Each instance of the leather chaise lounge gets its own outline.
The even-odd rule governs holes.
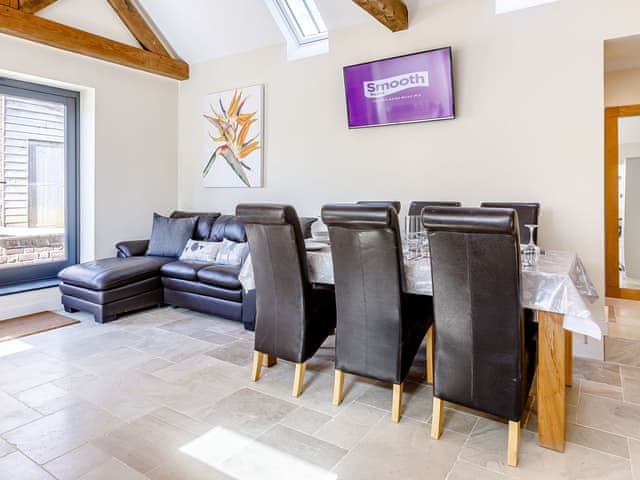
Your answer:
[[[94,315],[96,321],[101,323],[115,320],[118,315],[159,305],[166,304],[183,307],[243,322],[247,329],[253,330],[255,315],[255,291],[245,292],[238,279],[241,266],[221,265],[210,263],[181,261],[174,257],[146,256],[149,241],[143,240],[117,243],[117,258],[107,258],[72,266],[61,271],[59,275],[63,306],[67,312],[85,311]],[[197,217],[192,240],[219,242],[226,240],[239,243],[247,242],[244,226],[236,217],[214,213],[194,213],[177,211],[172,214],[171,218]]]

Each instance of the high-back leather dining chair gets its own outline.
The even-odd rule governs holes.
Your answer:
[[[447,401],[498,416],[509,420],[508,464],[517,466],[520,423],[524,413],[535,365],[535,346],[526,348],[524,314],[521,302],[521,273],[517,213],[510,209],[428,207],[423,214],[423,222],[429,237],[434,308],[434,398],[432,428],[432,437],[439,438],[442,431],[443,402]]]
[[[538,225],[540,207],[540,203],[528,202],[483,202],[480,207],[487,208],[511,208],[517,211],[519,225],[520,239],[522,243],[529,243],[529,229],[524,225]],[[539,227],[534,232],[533,238],[535,243],[537,244]]]
[[[383,206],[381,207],[391,206],[396,212],[396,214],[399,214],[401,209],[401,201],[358,201],[356,204],[366,206]]]
[[[427,207],[438,206],[461,207],[461,202],[455,201],[412,201],[409,208],[409,215],[421,215],[423,209]]]
[[[344,372],[392,383],[393,389],[392,420],[396,422],[400,420],[403,383],[420,345],[432,323],[433,315],[431,297],[406,294],[403,257],[396,210],[389,206],[366,206],[352,205],[327,205],[322,208],[322,220],[328,227],[330,237],[334,272],[337,311],[334,404],[339,405],[342,400]],[[427,359],[432,358],[429,350]]]
[[[331,290],[314,288],[310,282],[304,241],[297,213],[293,207],[285,205],[255,204],[237,205],[236,216],[244,223],[249,243],[255,278],[257,304],[256,308],[255,349],[252,376],[253,382],[259,379],[262,365],[275,363],[275,359],[279,358],[296,363],[293,395],[297,397],[302,391],[306,361],[313,356],[324,341],[335,329],[335,296]]]

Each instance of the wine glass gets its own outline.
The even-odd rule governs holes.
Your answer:
[[[525,227],[529,229],[529,243],[523,248],[522,253],[522,264],[525,266],[535,266],[538,260],[540,253],[540,248],[535,244],[534,239],[534,232],[538,225],[532,224],[525,224]]]

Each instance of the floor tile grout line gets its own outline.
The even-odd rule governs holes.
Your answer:
[[[369,436],[373,430],[373,428],[385,419],[384,415],[382,417],[376,421],[362,438],[357,442],[354,445],[351,449],[348,449],[347,453],[332,467],[330,471],[334,472],[343,461],[346,458]]]
[[[460,448],[456,457],[451,467],[451,468],[447,474],[446,479],[448,479],[454,468],[456,464],[460,461],[464,461],[461,456],[468,442],[471,438],[472,434],[480,420],[480,417],[477,417],[475,422],[469,433],[466,436],[465,440]],[[432,415],[431,420],[434,419]]]
[[[627,438],[627,445],[629,450],[630,458],[630,464],[631,476],[632,480],[637,480],[639,475],[640,477],[640,472],[635,472],[634,465],[634,463],[631,458],[631,452],[632,448],[631,444],[632,440],[628,437]]]
[[[640,438],[636,439],[627,435],[595,427],[584,424],[577,421],[577,417],[575,425],[584,427],[601,432],[610,434],[616,436],[635,440],[640,441]],[[618,400],[608,398],[604,397],[601,397],[584,392],[580,395],[586,395],[592,397],[609,401],[625,403]]]
[[[448,473],[446,479],[444,480],[448,480],[455,467],[458,463],[462,463],[481,470],[490,474],[497,475],[506,479],[510,477],[502,473],[491,470],[481,465],[474,463],[468,461],[463,459],[456,459],[452,468]]]

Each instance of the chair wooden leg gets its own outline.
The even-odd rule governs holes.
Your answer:
[[[572,376],[573,364],[573,338],[572,331],[565,330],[565,382],[566,386],[572,386],[573,382],[572,383],[573,374]]]
[[[518,465],[519,450],[520,436],[520,422],[509,421],[508,446],[508,465],[515,467]]]
[[[403,383],[398,384],[394,384],[393,387],[392,413],[392,421],[396,423],[400,421],[402,406]]]
[[[293,389],[292,392],[292,396],[297,397],[301,395],[303,387],[304,381],[304,376],[306,367],[306,363],[297,363],[295,368]]]
[[[261,371],[263,363],[263,353],[256,351],[254,351],[253,365],[252,370],[251,380],[255,382],[260,378]]]
[[[333,405],[337,406],[342,403],[343,396],[344,374],[341,370],[336,369],[335,371],[334,382]]]
[[[433,326],[427,331],[426,340],[426,379],[428,384],[433,384]]]
[[[277,364],[277,358],[275,355],[263,354],[263,366],[269,368]]]
[[[431,437],[435,439],[439,439],[442,433],[444,404],[444,401],[434,396],[433,401],[432,428]]]

